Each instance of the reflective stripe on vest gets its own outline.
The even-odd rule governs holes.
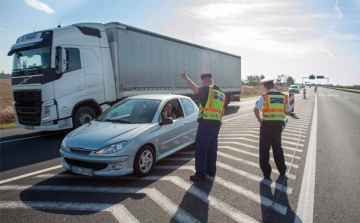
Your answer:
[[[262,107],[263,116],[264,120],[271,121],[283,121],[285,118],[286,111],[286,107],[288,102],[288,95],[284,95],[280,93],[276,94],[271,94],[265,93],[264,95],[264,99],[265,103]]]
[[[201,104],[200,102],[199,106],[199,110],[198,117],[199,118],[206,120],[221,120],[222,111],[223,111],[224,102],[226,101],[226,97],[224,93],[218,90],[214,89],[212,88],[214,87],[209,87],[209,91],[207,101],[204,108]]]

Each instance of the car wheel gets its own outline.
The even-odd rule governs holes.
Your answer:
[[[94,119],[96,118],[96,114],[94,110],[91,108],[87,106],[86,106],[79,108],[74,114],[73,120],[73,124],[74,128],[77,128],[85,124],[90,122]]]
[[[144,177],[150,174],[151,170],[153,169],[154,163],[154,154],[153,150],[151,146],[143,146],[137,153],[135,157],[134,164],[133,169],[134,167],[134,174],[139,177]]]

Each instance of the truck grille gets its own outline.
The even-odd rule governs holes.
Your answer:
[[[24,90],[20,90],[18,91],[14,91],[13,94],[15,103],[15,107],[19,123],[23,125],[39,126],[41,122],[42,105],[41,90],[30,90],[22,91]]]

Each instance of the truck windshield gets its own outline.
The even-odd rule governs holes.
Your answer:
[[[15,52],[14,56],[13,57],[13,71],[18,70],[24,70],[30,68],[39,68],[43,69],[50,68],[50,46],[46,46],[48,47],[36,48],[37,49],[22,50]]]

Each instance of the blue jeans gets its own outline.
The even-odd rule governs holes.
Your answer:
[[[197,132],[196,138],[195,159],[195,164],[196,176],[205,178],[207,173],[211,175],[215,175],[216,171],[216,165],[218,146],[218,137],[220,126],[218,125],[211,125],[200,123]]]

